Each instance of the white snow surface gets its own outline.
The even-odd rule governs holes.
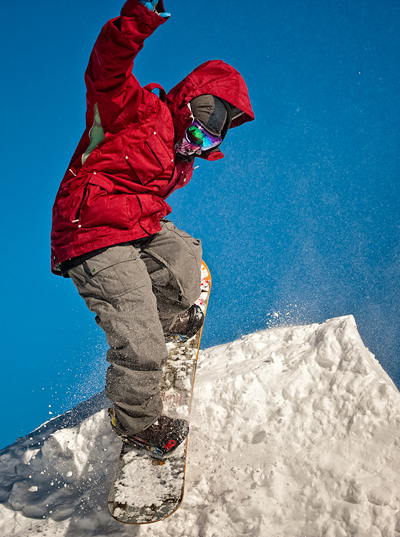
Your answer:
[[[166,520],[148,525],[136,526],[120,524],[108,516],[107,497],[120,449],[120,442],[110,430],[106,410],[108,402],[103,393],[48,422],[32,433],[0,452],[0,533],[2,537],[38,535],[50,537],[160,536],[189,537],[400,537],[400,393],[374,357],[364,346],[351,315],[312,325],[276,328],[252,334],[234,342],[200,352],[192,413],[185,497],[180,509]]]

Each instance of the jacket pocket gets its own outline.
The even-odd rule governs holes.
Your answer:
[[[174,165],[174,160],[173,155],[158,135],[154,133],[143,143],[127,145],[125,158],[128,165],[133,171],[141,184],[145,185],[156,179],[169,179],[173,173]]]
[[[53,210],[53,219],[59,223],[63,221],[63,225],[66,225],[66,222],[76,224],[78,220],[83,200],[86,194],[87,184],[87,177],[81,177],[74,179],[62,183],[56,197]]]
[[[136,197],[125,194],[115,194],[115,186],[113,182],[106,177],[100,174],[93,174],[88,183],[85,196],[80,209],[79,220],[80,227],[89,228],[103,226],[121,229],[128,229],[131,224],[131,215],[129,198]]]

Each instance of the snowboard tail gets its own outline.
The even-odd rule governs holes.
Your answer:
[[[119,522],[130,524],[146,524],[162,520],[173,514],[179,507],[183,499],[188,438],[171,453],[165,456],[134,447],[123,443],[114,480],[109,494],[108,505],[110,514]],[[175,418],[182,418],[189,422],[195,375],[202,330],[201,328],[196,335],[186,341],[178,336],[168,339],[168,357],[163,369],[163,376],[161,387],[163,402],[163,413]],[[205,316],[211,287],[211,274],[203,261],[202,273],[201,295],[196,303],[201,307]]]
[[[174,513],[182,503],[184,482],[186,445],[181,445],[173,455],[163,459],[153,458],[148,451],[139,451],[124,443],[122,449],[116,473],[117,480],[111,490],[108,503],[110,513],[117,521],[130,524],[142,524],[155,522],[163,519]]]

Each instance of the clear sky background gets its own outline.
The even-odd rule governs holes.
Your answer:
[[[209,59],[223,59],[239,70],[247,82],[256,120],[230,132],[222,147],[227,158],[213,164],[201,161],[189,185],[169,198],[174,223],[203,241],[204,257],[213,274],[213,290],[203,338],[203,348],[233,340],[249,332],[285,324],[307,324],[352,313],[365,343],[400,387],[400,292],[399,288],[400,220],[399,202],[400,78],[400,5],[397,1],[353,0],[284,0],[280,2],[222,2],[204,3],[164,0],[173,17],[148,40],[135,65],[135,74],[142,84],[157,81],[168,90],[198,65]],[[34,2],[19,0],[2,6],[1,132],[2,176],[1,213],[1,349],[0,400],[3,412],[0,448],[104,388],[106,340],[70,281],[50,274],[50,248],[51,208],[62,177],[84,127],[85,91],[83,76],[92,46],[104,22],[118,15],[123,3],[115,0],[68,0]]]

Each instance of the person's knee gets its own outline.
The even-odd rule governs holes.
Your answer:
[[[201,288],[201,272],[202,250],[201,241],[193,237],[184,231],[177,228],[172,222],[164,220],[162,223],[162,230],[158,236],[150,243],[148,248],[144,251],[144,255],[149,255],[160,264],[168,270],[169,282],[165,282],[164,288],[169,284],[179,295],[174,297],[181,306],[180,310],[182,311],[189,308],[200,296]],[[153,268],[151,276],[154,284],[160,289],[160,277]],[[149,269],[152,265],[150,260],[147,264]],[[158,271],[162,276],[162,271]]]
[[[189,309],[199,297],[201,292],[201,278],[197,272],[198,271],[193,270],[190,274],[185,274],[183,280],[181,280],[180,285],[181,293],[179,299],[183,309]]]

